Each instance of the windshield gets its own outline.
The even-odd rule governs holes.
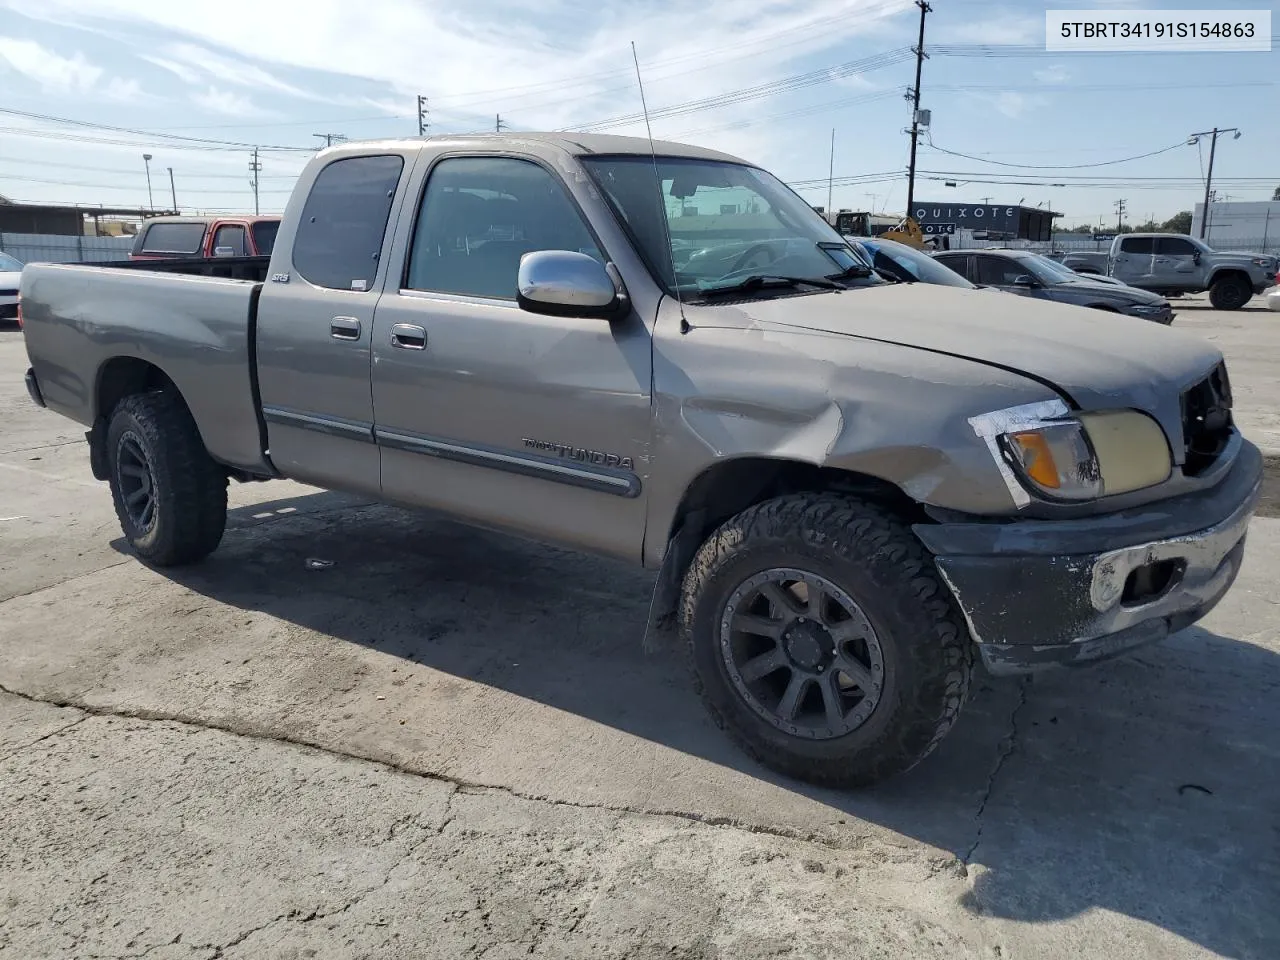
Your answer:
[[[683,158],[657,158],[656,163],[661,189],[661,203],[654,181],[654,159],[640,156],[588,157],[582,161],[631,234],[651,270],[669,291],[687,297],[739,284],[750,276],[780,277],[821,280],[862,265],[839,234],[803,200],[766,171],[740,164]]]
[[[0,271],[7,272],[20,272],[24,265],[19,261],[11,256],[0,252]]]
[[[1043,283],[1053,283],[1082,281],[1087,279],[1066,266],[1040,255],[1030,254],[1018,258],[1018,262],[1024,266],[1039,280]]]
[[[875,266],[907,282],[921,282],[973,289],[974,285],[962,276],[929,255],[904,244],[888,240],[878,240],[866,245],[873,253]]]

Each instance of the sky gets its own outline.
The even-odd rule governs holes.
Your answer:
[[[183,211],[252,211],[251,149],[261,146],[260,209],[281,211],[296,175],[329,133],[356,139],[417,134],[417,96],[427,97],[431,134],[494,130],[497,115],[510,130],[584,129],[644,135],[630,45],[636,45],[655,136],[715,147],[760,164],[795,186],[812,203],[826,205],[834,129],[834,208],[904,211],[911,108],[902,95],[913,81],[919,10],[911,0],[614,0],[543,0],[538,4],[488,0],[0,0],[0,194],[14,200],[168,208],[174,195]],[[1087,7],[1140,17],[1143,8],[1226,8],[1209,0],[1115,3],[1098,0],[933,0],[926,29],[922,103],[933,115],[919,150],[916,200],[1042,205],[1064,214],[1064,225],[1116,223],[1116,201],[1126,200],[1126,222],[1162,221],[1201,200],[1208,143],[1188,145],[1190,133],[1237,126],[1243,136],[1219,140],[1213,178],[1223,199],[1267,200],[1280,182],[1280,124],[1276,119],[1280,47],[1269,53],[1046,53],[1044,10]],[[143,153],[150,154],[151,199]]]

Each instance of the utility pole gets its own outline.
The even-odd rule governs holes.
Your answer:
[[[346,142],[348,138],[344,135],[335,133],[315,133],[313,137],[324,139],[326,148],[331,146],[335,143],[339,143]]]
[[[914,88],[910,95],[913,106],[913,119],[910,133],[911,140],[906,216],[911,217],[913,209],[917,151],[919,131],[921,82],[923,61],[926,57],[924,49],[925,22],[927,13],[933,10],[926,0],[916,0],[916,4],[920,9],[920,18],[918,43],[914,50],[916,57],[916,71]]]
[[[148,208],[154,211],[154,205],[152,192],[152,188],[149,165],[153,155],[144,152],[143,157],[146,170],[146,175],[148,194]]]
[[[421,95],[417,95],[417,104],[418,130],[419,136],[426,136],[426,133],[429,128],[429,111],[427,98]]]
[[[829,216],[832,212],[833,194],[834,149],[835,145],[835,128],[833,128],[831,138],[830,160],[829,165],[828,198],[826,209]]]
[[[495,115],[495,132],[500,133],[509,128],[507,123],[503,121],[500,115]]]
[[[179,209],[176,200],[176,189],[174,183],[174,175],[172,167],[167,167],[171,186],[171,193],[172,209],[175,214],[179,212]]]
[[[255,147],[253,153],[253,158],[250,164],[250,169],[252,176],[251,182],[254,195],[255,215],[259,215],[260,211],[259,200],[259,173],[262,169],[262,165],[259,161],[259,149]]]
[[[1121,199],[1116,201],[1114,205],[1117,210],[1117,233],[1121,233],[1123,219],[1127,206],[1127,200]]]
[[[1211,147],[1205,186],[1205,201],[1199,235],[1200,239],[1205,239],[1209,213],[1210,197],[1217,138],[1221,135],[1227,133],[1234,133],[1233,139],[1239,139],[1242,134],[1238,128],[1230,128],[1220,129],[1216,127],[1209,131],[1192,134],[1188,140],[1189,144],[1198,144],[1200,138],[1206,136],[1211,137]]]

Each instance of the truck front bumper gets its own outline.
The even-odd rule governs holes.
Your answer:
[[[935,556],[937,566],[963,613],[988,670],[996,675],[1025,673],[1052,666],[1079,665],[1109,658],[1161,639],[1198,621],[1215,606],[1233,584],[1242,558],[1247,528],[1261,492],[1262,457],[1256,447],[1244,440],[1228,475],[1209,490],[1117,513],[1074,520],[915,525],[916,534]]]

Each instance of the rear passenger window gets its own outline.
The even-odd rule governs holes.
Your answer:
[[[317,177],[303,209],[293,246],[293,267],[299,275],[316,286],[347,290],[366,290],[371,288],[376,274],[391,207],[403,167],[403,158],[397,155],[356,157],[334,161],[324,168]]]
[[[1155,240],[1155,251],[1157,255],[1172,256],[1193,256],[1198,252],[1198,248],[1190,241],[1181,237],[1160,237]]]
[[[1138,254],[1149,255],[1154,253],[1154,238],[1148,237],[1126,237],[1122,239],[1120,248],[1121,252],[1129,254]]]
[[[141,250],[145,253],[184,254],[195,255],[200,252],[206,229],[206,225],[202,223],[156,223],[148,227]]]
[[[416,229],[406,282],[408,289],[515,300],[519,263],[524,253],[542,250],[570,250],[605,261],[577,209],[558,180],[539,165],[526,160],[492,157],[458,157],[440,161],[430,174]]]

